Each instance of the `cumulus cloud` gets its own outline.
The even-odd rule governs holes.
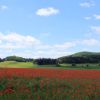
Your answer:
[[[34,53],[34,57],[38,58],[43,57],[48,57],[57,58],[63,56],[69,55],[75,52],[72,51],[76,48],[80,48],[82,50],[86,47],[89,51],[90,49],[88,48],[94,47],[92,48],[96,47],[100,47],[100,40],[99,40],[92,38],[88,38],[90,39],[85,39],[74,41],[72,41],[68,42],[68,41],[64,43],[60,44],[48,45],[40,45],[43,46],[37,49],[37,53]]]
[[[7,34],[0,33],[0,52],[4,57],[8,55],[15,55],[25,57],[31,57],[36,58],[45,57],[49,58],[47,57],[57,58],[62,56],[69,55],[73,53],[71,50],[76,48],[77,47],[81,47],[79,46],[85,47],[83,46],[88,47],[92,46],[95,47],[100,46],[100,41],[95,39],[84,39],[80,41],[79,40],[75,41],[67,41],[63,43],[59,44],[60,43],[56,44],[51,44],[53,45],[45,43],[44,43],[38,39],[32,36],[28,35],[24,35],[17,33],[11,32]]]
[[[12,33],[6,34],[0,33],[0,42],[1,40],[0,44],[1,42],[0,48],[11,48],[9,49],[23,48],[28,47],[36,45],[40,43],[40,41],[34,37],[27,35],[28,36],[20,35],[21,34],[10,32]]]
[[[76,46],[76,43],[74,42],[64,42],[66,43],[54,45],[53,48],[57,49],[58,50],[65,50]]]
[[[92,15],[96,18],[94,19],[100,20],[100,15],[96,14]]]
[[[72,41],[69,42],[67,42],[60,44],[56,44],[50,45],[42,44],[38,46],[35,48],[37,52],[37,53],[34,54],[34,57],[38,58],[41,57],[50,57],[55,58],[67,55],[71,54],[72,52],[68,50],[76,46],[76,43]]]
[[[62,51],[67,50],[76,46],[76,43],[74,42],[66,42],[61,44],[57,44],[51,45],[41,44],[36,47],[37,50],[48,50],[46,51],[51,50],[56,51],[54,50],[58,51]]]
[[[39,9],[36,11],[36,15],[41,16],[46,16],[55,15],[59,13],[59,10],[52,7],[47,7],[49,8],[43,8]]]
[[[95,6],[95,5],[94,1],[88,1],[80,3],[80,6],[85,8],[89,8],[93,6]]]
[[[60,44],[52,44],[52,45],[44,43],[38,39],[32,36],[28,35],[23,35],[18,33],[12,32],[11,32],[7,34],[1,33],[0,34],[0,51],[1,49],[0,53],[4,53],[2,54],[6,56],[9,54],[7,53],[11,53],[8,55],[12,55],[12,54],[14,55],[28,57],[54,57],[52,58],[58,57],[69,54],[69,50],[68,52],[67,50],[76,46],[75,42],[68,42],[68,41],[64,43]]]
[[[39,57],[44,58],[45,57],[46,58],[50,58],[48,57],[55,58],[62,57],[63,56],[72,54],[72,52],[65,50],[67,51],[58,51],[54,50],[56,51],[49,50],[49,54],[48,51],[36,51],[38,52],[33,54],[34,56],[34,58],[41,58]]]

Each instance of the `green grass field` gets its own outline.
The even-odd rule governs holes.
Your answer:
[[[60,67],[66,68],[77,69],[100,69],[100,64],[94,64],[89,63],[85,64],[75,64],[73,67],[72,64],[60,64]]]
[[[9,61],[5,61],[0,63],[0,68],[37,68],[35,67],[44,68],[48,68],[46,67],[51,68],[55,68],[57,66],[55,65],[38,65],[34,64],[31,62],[23,62]]]
[[[28,62],[22,62],[10,61],[4,61],[6,62],[1,62],[0,64],[0,68],[32,68],[37,66],[32,64],[34,63]]]
[[[31,62],[23,62],[9,61],[5,61],[0,63],[0,68],[38,68],[36,67],[41,68],[48,68],[46,67],[51,68],[56,68],[56,65],[38,65],[34,64]]]
[[[9,61],[5,61],[0,63],[0,68],[57,68],[61,69],[59,68],[64,69],[100,69],[100,64],[75,64],[75,66],[72,66],[72,64],[60,64],[59,66],[53,65],[38,65],[34,64],[31,62],[23,62]]]

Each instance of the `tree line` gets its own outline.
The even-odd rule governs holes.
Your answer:
[[[1,59],[3,58],[0,58],[0,62],[9,61],[24,62],[33,62],[34,59],[30,58],[26,58],[15,56],[8,56],[8,57]]]
[[[70,56],[59,58],[58,61],[60,63],[74,63],[78,64],[85,63],[100,63],[100,55],[89,55],[91,56],[86,56],[76,57]]]
[[[25,62],[33,62],[34,64],[43,65],[50,65],[59,64],[57,65],[64,63],[74,64],[75,62],[75,64],[88,63],[100,63],[100,55],[92,55],[88,56],[79,56],[81,57],[70,56],[62,57],[57,59],[45,58],[31,59],[33,58],[26,58],[15,56],[9,56],[5,58],[1,59],[0,57],[0,62],[6,61],[10,61]]]
[[[38,58],[40,59],[35,59],[35,63],[39,65],[53,65],[57,63],[57,59],[45,58]]]
[[[32,62],[33,64],[44,65],[52,65],[56,64],[57,60],[58,59],[45,58],[31,59],[33,58],[26,58],[15,56],[8,56],[8,57],[1,59],[0,57],[0,62],[9,61],[23,62]]]

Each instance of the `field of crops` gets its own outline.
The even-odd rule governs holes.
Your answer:
[[[94,70],[74,70],[48,69],[35,68],[33,69],[13,68],[9,68],[7,69],[0,69],[0,100],[100,100],[100,71]]]

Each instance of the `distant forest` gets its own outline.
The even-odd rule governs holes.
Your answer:
[[[86,52],[78,52],[80,53],[76,53],[72,55],[61,57],[56,59],[48,58],[37,58],[39,59],[26,58],[15,56],[9,56],[5,58],[1,59],[3,58],[0,58],[0,62],[6,61],[10,61],[25,62],[33,62],[34,64],[43,65],[49,65],[60,64],[64,63],[71,64],[75,64],[90,63],[100,63],[100,53]]]

